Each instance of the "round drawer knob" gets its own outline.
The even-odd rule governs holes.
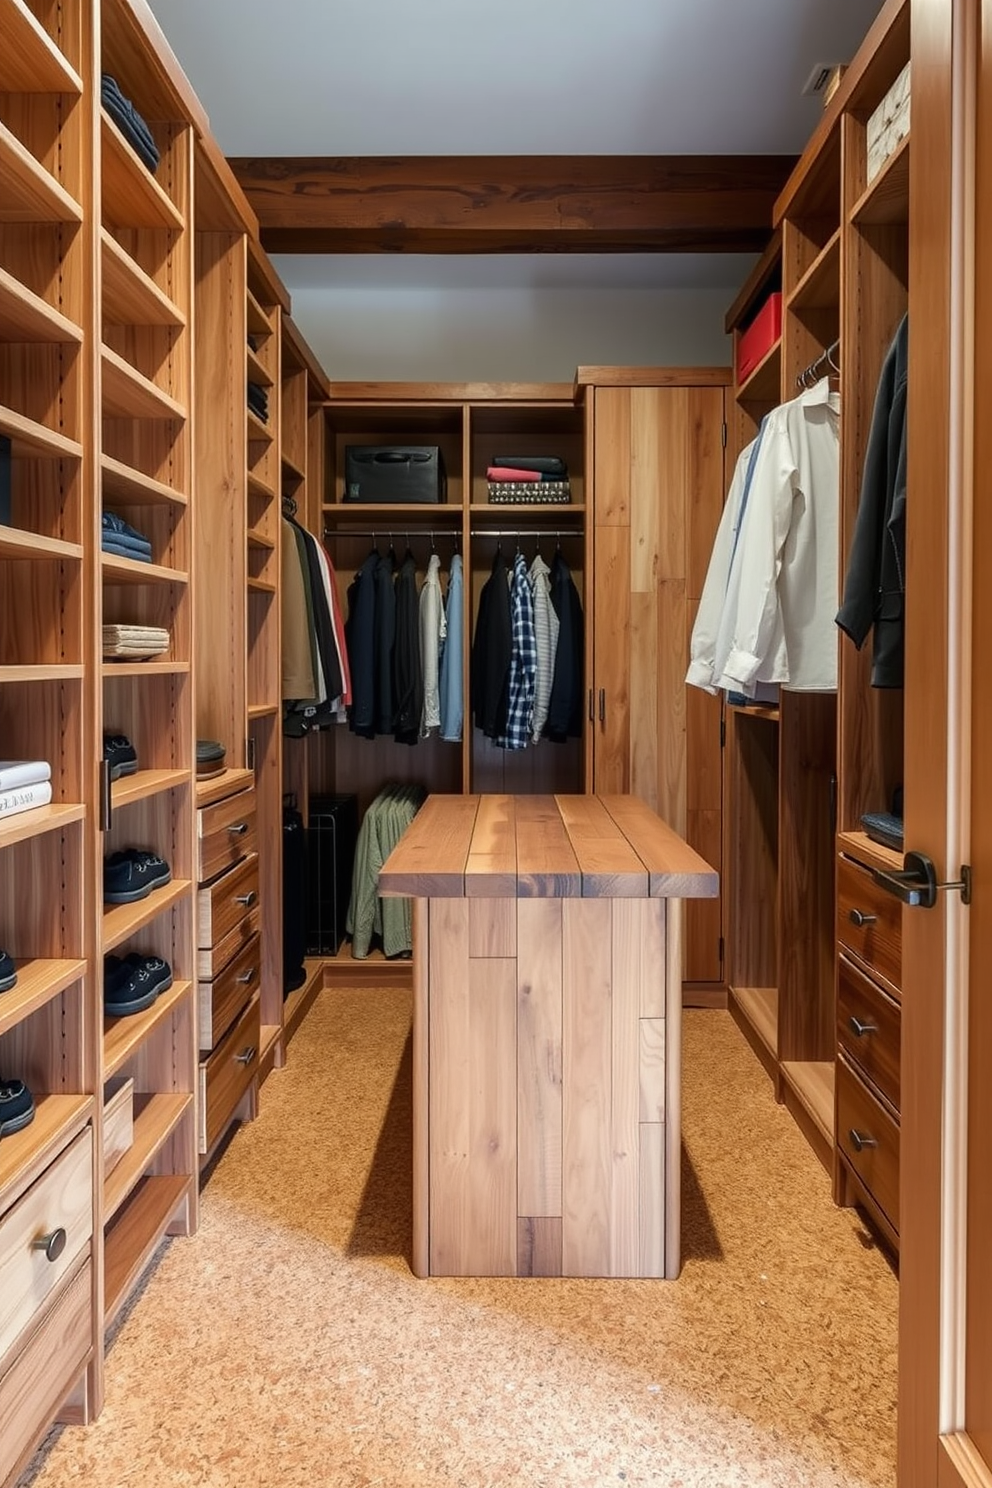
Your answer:
[[[867,1149],[871,1149],[877,1147],[877,1141],[869,1134],[852,1128],[849,1133],[850,1140],[855,1150],[859,1153]]]
[[[58,1227],[50,1232],[33,1240],[31,1244],[31,1249],[43,1251],[48,1261],[53,1263],[58,1260],[64,1251],[67,1241],[67,1231],[62,1227]]]
[[[859,928],[865,928],[877,922],[877,916],[873,914],[867,914],[856,908],[852,908],[849,912],[849,919],[852,924]]]
[[[877,1026],[862,1021],[853,1014],[848,1021],[848,1026],[855,1037],[861,1038],[877,1032]]]

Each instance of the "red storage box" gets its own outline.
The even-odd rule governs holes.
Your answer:
[[[782,292],[775,292],[770,295],[746,330],[739,335],[737,346],[736,378],[738,385],[742,384],[770,350],[781,336],[782,320]]]

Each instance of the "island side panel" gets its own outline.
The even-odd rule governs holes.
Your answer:
[[[412,1269],[417,1277],[426,1278],[430,1273],[429,1225],[429,1021],[429,901],[420,897],[413,901],[412,945],[413,949],[412,1077],[413,1173],[412,1178],[413,1214]]]
[[[523,1225],[551,1217],[557,1218],[558,1253],[556,1274],[561,1274],[562,1154],[562,900],[553,899],[517,900],[517,987],[518,1215]]]
[[[611,993],[612,903],[608,900],[570,899],[563,901],[563,1274],[578,1276],[610,1276],[612,1181],[612,1004]]]
[[[641,937],[646,899],[617,899],[611,904],[612,1052],[611,1146],[612,1164],[610,1275],[632,1277],[640,1274],[639,1195],[640,1138],[639,1093],[641,1048],[640,1025]]]
[[[680,899],[668,899],[666,928],[667,998],[666,1076],[667,1088],[666,1156],[665,1165],[665,1276],[671,1279],[678,1278],[681,1265],[681,1040],[682,1018],[682,925],[683,905]]]

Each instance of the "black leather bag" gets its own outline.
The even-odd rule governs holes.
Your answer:
[[[345,501],[360,503],[438,503],[446,501],[446,477],[441,449],[433,446],[370,446],[345,446]]]

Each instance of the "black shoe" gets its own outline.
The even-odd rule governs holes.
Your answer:
[[[30,1092],[22,1081],[16,1080],[0,1080],[0,1138],[18,1132],[30,1124],[35,1114],[34,1102]]]
[[[12,957],[6,952],[0,949],[0,993],[10,989],[17,983],[17,975]]]
[[[148,896],[152,890],[168,883],[171,879],[171,871],[163,859],[148,850],[129,849],[113,853],[104,860],[104,902],[110,904],[135,902]]]
[[[103,733],[103,759],[110,764],[110,781],[136,773],[138,769],[136,750],[129,739],[121,734]]]
[[[113,956],[106,956],[104,970],[104,1010],[108,1016],[124,1016],[139,1013],[152,1005],[158,996],[172,985],[173,977],[169,963],[158,957],[133,953],[122,960]]]

